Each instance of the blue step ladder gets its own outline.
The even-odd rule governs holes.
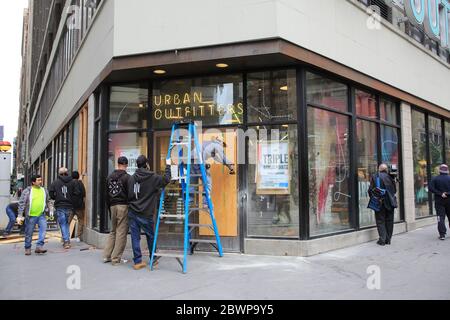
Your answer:
[[[176,258],[182,268],[183,274],[187,273],[187,259],[188,253],[193,254],[197,245],[201,243],[206,243],[212,245],[218,252],[220,257],[223,257],[223,252],[216,222],[214,212],[211,196],[208,189],[203,186],[207,186],[207,176],[206,169],[202,154],[202,149],[199,143],[196,124],[193,122],[180,122],[173,124],[166,161],[166,164],[173,166],[176,162],[176,169],[172,171],[172,180],[178,180],[181,186],[179,196],[184,200],[181,205],[182,211],[176,213],[170,212],[170,208],[166,208],[166,195],[171,191],[165,190],[162,191],[160,199],[152,251],[150,262],[151,270],[153,270],[154,263],[162,257],[167,257]],[[184,243],[182,251],[166,250],[159,250],[157,245],[160,223],[171,224],[184,224]],[[193,231],[200,228],[207,228],[214,232],[214,239],[210,240],[204,239],[196,239],[192,238]],[[194,213],[203,214],[207,214],[211,220],[212,224],[201,224],[192,222]],[[192,198],[201,194],[206,198],[207,208],[198,200],[196,205]],[[193,164],[200,168],[200,174],[192,173]],[[172,153],[176,147],[176,155],[172,158]],[[191,178],[196,178],[197,183],[192,183]],[[191,163],[194,158],[196,163]],[[200,192],[200,187],[204,188]],[[180,208],[179,202],[177,207]]]

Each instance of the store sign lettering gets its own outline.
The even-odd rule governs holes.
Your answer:
[[[192,118],[213,117],[222,116],[229,114],[233,117],[238,116],[242,116],[244,111],[243,104],[241,103],[235,104],[221,105],[211,101],[204,101],[202,92],[194,92],[192,93],[170,94],[154,96],[153,105],[154,103],[154,120],[181,120],[187,118]]]
[[[405,0],[405,8],[407,16],[412,23],[417,26],[422,26],[429,37],[440,42],[442,47],[449,49],[450,35],[449,25],[450,5],[449,0]]]

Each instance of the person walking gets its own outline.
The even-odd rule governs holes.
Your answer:
[[[12,230],[16,222],[18,215],[19,202],[15,202],[14,203],[10,203],[6,208],[6,215],[8,216],[9,220],[7,226],[2,235],[5,238],[11,235]]]
[[[120,265],[121,259],[126,246],[129,227],[128,224],[128,187],[130,176],[127,172],[128,164],[128,160],[125,156],[118,159],[118,169],[113,172],[107,179],[107,188],[108,192],[107,197],[107,205],[108,205],[111,217],[111,229],[103,255],[105,263],[111,262],[113,266]]]
[[[447,231],[445,224],[445,219],[446,215],[450,222],[450,180],[449,169],[446,164],[442,164],[439,168],[440,175],[433,178],[432,179],[429,185],[429,190],[436,196],[434,197],[435,203],[435,207],[438,219],[438,224],[439,240],[445,240]]]
[[[395,180],[389,174],[388,166],[382,163],[379,167],[378,173],[372,176],[368,192],[370,197],[372,197],[381,190],[383,195],[382,198],[380,210],[375,212],[376,223],[378,231],[379,237],[377,244],[382,246],[391,244],[391,240],[393,235],[394,225],[394,210],[398,207],[396,195],[397,191]]]
[[[151,253],[154,238],[153,225],[153,217],[156,211],[161,190],[170,183],[171,175],[170,166],[166,166],[165,175],[161,176],[148,170],[148,159],[141,154],[136,161],[138,169],[133,176],[129,179],[128,188],[128,219],[131,235],[133,253],[134,269],[138,270],[146,267],[146,263],[142,261],[142,255],[140,246],[141,230],[142,229],[146,237],[148,248]]]
[[[70,249],[71,247],[70,241],[69,218],[74,208],[73,204],[73,200],[75,191],[75,184],[71,176],[68,175],[68,169],[63,167],[59,169],[59,175],[56,181],[53,182],[49,189],[49,193],[52,200],[55,200],[54,206],[55,206],[58,223],[59,223],[63,240],[63,245],[64,249]]]
[[[36,223],[39,227],[39,236],[35,251],[36,254],[44,254],[48,251],[44,249],[47,226],[47,221],[45,216],[45,212],[48,212],[50,207],[50,198],[46,189],[42,185],[42,177],[39,175],[35,175],[31,177],[31,186],[24,190],[19,201],[18,216],[18,220],[23,220],[25,217],[25,256],[31,256],[32,238]]]
[[[76,241],[79,242],[83,234],[84,220],[84,213],[85,205],[84,201],[86,196],[86,191],[83,183],[80,179],[80,175],[78,171],[72,172],[72,177],[74,185],[73,208],[73,210],[69,217],[68,225],[70,226],[75,216],[77,216],[77,226]]]

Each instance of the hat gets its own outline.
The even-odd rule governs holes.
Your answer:
[[[121,165],[128,165],[128,159],[126,157],[122,156],[118,158],[118,164]]]
[[[439,172],[442,174],[449,174],[449,169],[447,165],[443,164],[439,167]]]

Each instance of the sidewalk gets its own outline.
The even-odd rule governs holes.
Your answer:
[[[0,299],[200,299],[357,299],[450,299],[450,238],[439,242],[436,227],[432,226],[394,237],[392,246],[380,247],[373,242],[308,258],[292,257],[268,257],[230,254],[220,258],[213,254],[197,254],[189,258],[187,275],[181,274],[179,266],[175,259],[162,258],[157,271],[151,272],[147,269],[136,271],[132,270],[131,251],[126,251],[124,258],[131,260],[126,264],[116,267],[102,263],[102,250],[79,251],[87,245],[75,242],[72,249],[65,253],[57,239],[50,239],[47,248],[50,252],[44,256],[24,257],[23,244],[0,244]],[[70,275],[66,274],[67,266],[78,265],[81,271],[81,290],[68,290],[65,283]],[[367,268],[372,265],[380,266],[381,273],[381,290],[371,290],[367,289]]]

